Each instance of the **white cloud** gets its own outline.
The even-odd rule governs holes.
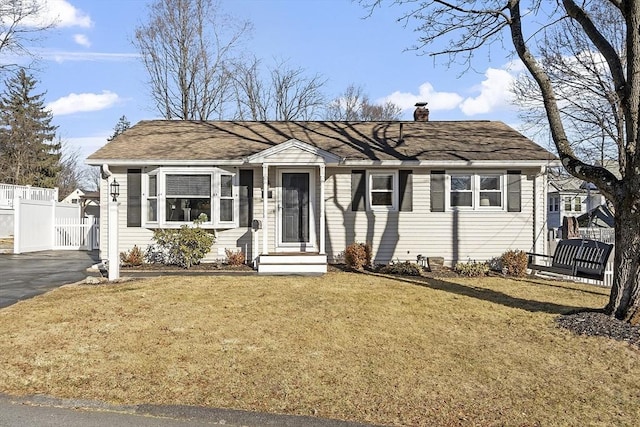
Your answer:
[[[47,108],[51,110],[54,115],[66,115],[81,112],[86,112],[103,110],[111,107],[122,99],[115,93],[105,90],[101,94],[91,93],[83,93],[79,94],[73,93],[58,99],[48,104]]]
[[[82,34],[75,34],[73,37],[75,42],[80,45],[89,48],[91,45],[91,43],[86,35]]]
[[[390,101],[399,106],[404,111],[409,110],[414,108],[415,103],[420,102],[428,102],[428,107],[431,111],[442,110],[451,110],[456,108],[463,100],[461,96],[452,92],[437,92],[430,83],[426,82],[420,86],[417,94],[396,91],[378,101],[385,102]]]
[[[89,15],[76,8],[66,0],[37,0],[40,6],[40,13],[22,21],[22,24],[28,26],[45,26],[53,23],[57,27],[75,27],[90,28],[93,24]]]
[[[480,83],[475,89],[480,92],[478,96],[466,98],[460,105],[460,109],[465,115],[470,116],[478,114],[483,114],[506,108],[510,106],[514,96],[512,90],[514,78],[508,71],[501,69],[489,68],[485,74],[485,80]]]
[[[40,57],[47,60],[51,60],[60,63],[71,61],[126,61],[138,58],[140,54],[134,53],[114,53],[92,52],[77,52],[63,51],[41,50],[37,52]]]

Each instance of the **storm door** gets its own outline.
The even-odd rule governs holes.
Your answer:
[[[281,240],[284,245],[299,243],[310,243],[310,174],[307,172],[283,172],[281,176],[282,188],[281,231]]]

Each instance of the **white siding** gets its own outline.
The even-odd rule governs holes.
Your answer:
[[[507,249],[531,250],[533,243],[534,202],[533,195],[533,180],[523,175],[522,186],[522,213],[466,211],[430,212],[430,175],[428,170],[413,169],[413,212],[351,211],[351,179],[350,170],[332,168],[327,171],[327,252],[330,259],[344,250],[347,244],[354,242],[372,242],[374,263],[386,263],[392,260],[416,260],[417,255],[444,257],[446,263],[450,265],[455,261],[486,260],[500,255]]]

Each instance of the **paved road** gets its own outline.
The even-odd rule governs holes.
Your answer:
[[[18,301],[30,298],[62,285],[79,281],[87,277],[86,269],[99,261],[97,251],[92,252],[80,251],[43,251],[23,254],[0,254],[0,309],[13,304]]]
[[[367,425],[342,421],[302,416],[268,414],[245,411],[172,405],[164,406],[157,405],[113,406],[93,401],[84,401],[36,396],[25,398],[14,398],[0,393],[0,427],[20,427],[25,426],[48,427],[181,427],[195,427],[217,425],[255,427],[270,426],[293,427],[364,427]]]

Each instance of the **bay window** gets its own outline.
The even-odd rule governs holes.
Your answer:
[[[161,167],[146,174],[144,199],[146,216],[145,225],[149,227],[176,227],[184,224],[188,224],[200,218],[204,219],[202,226],[206,228],[232,228],[237,227],[237,218],[238,204],[236,174],[217,168],[165,168]]]

